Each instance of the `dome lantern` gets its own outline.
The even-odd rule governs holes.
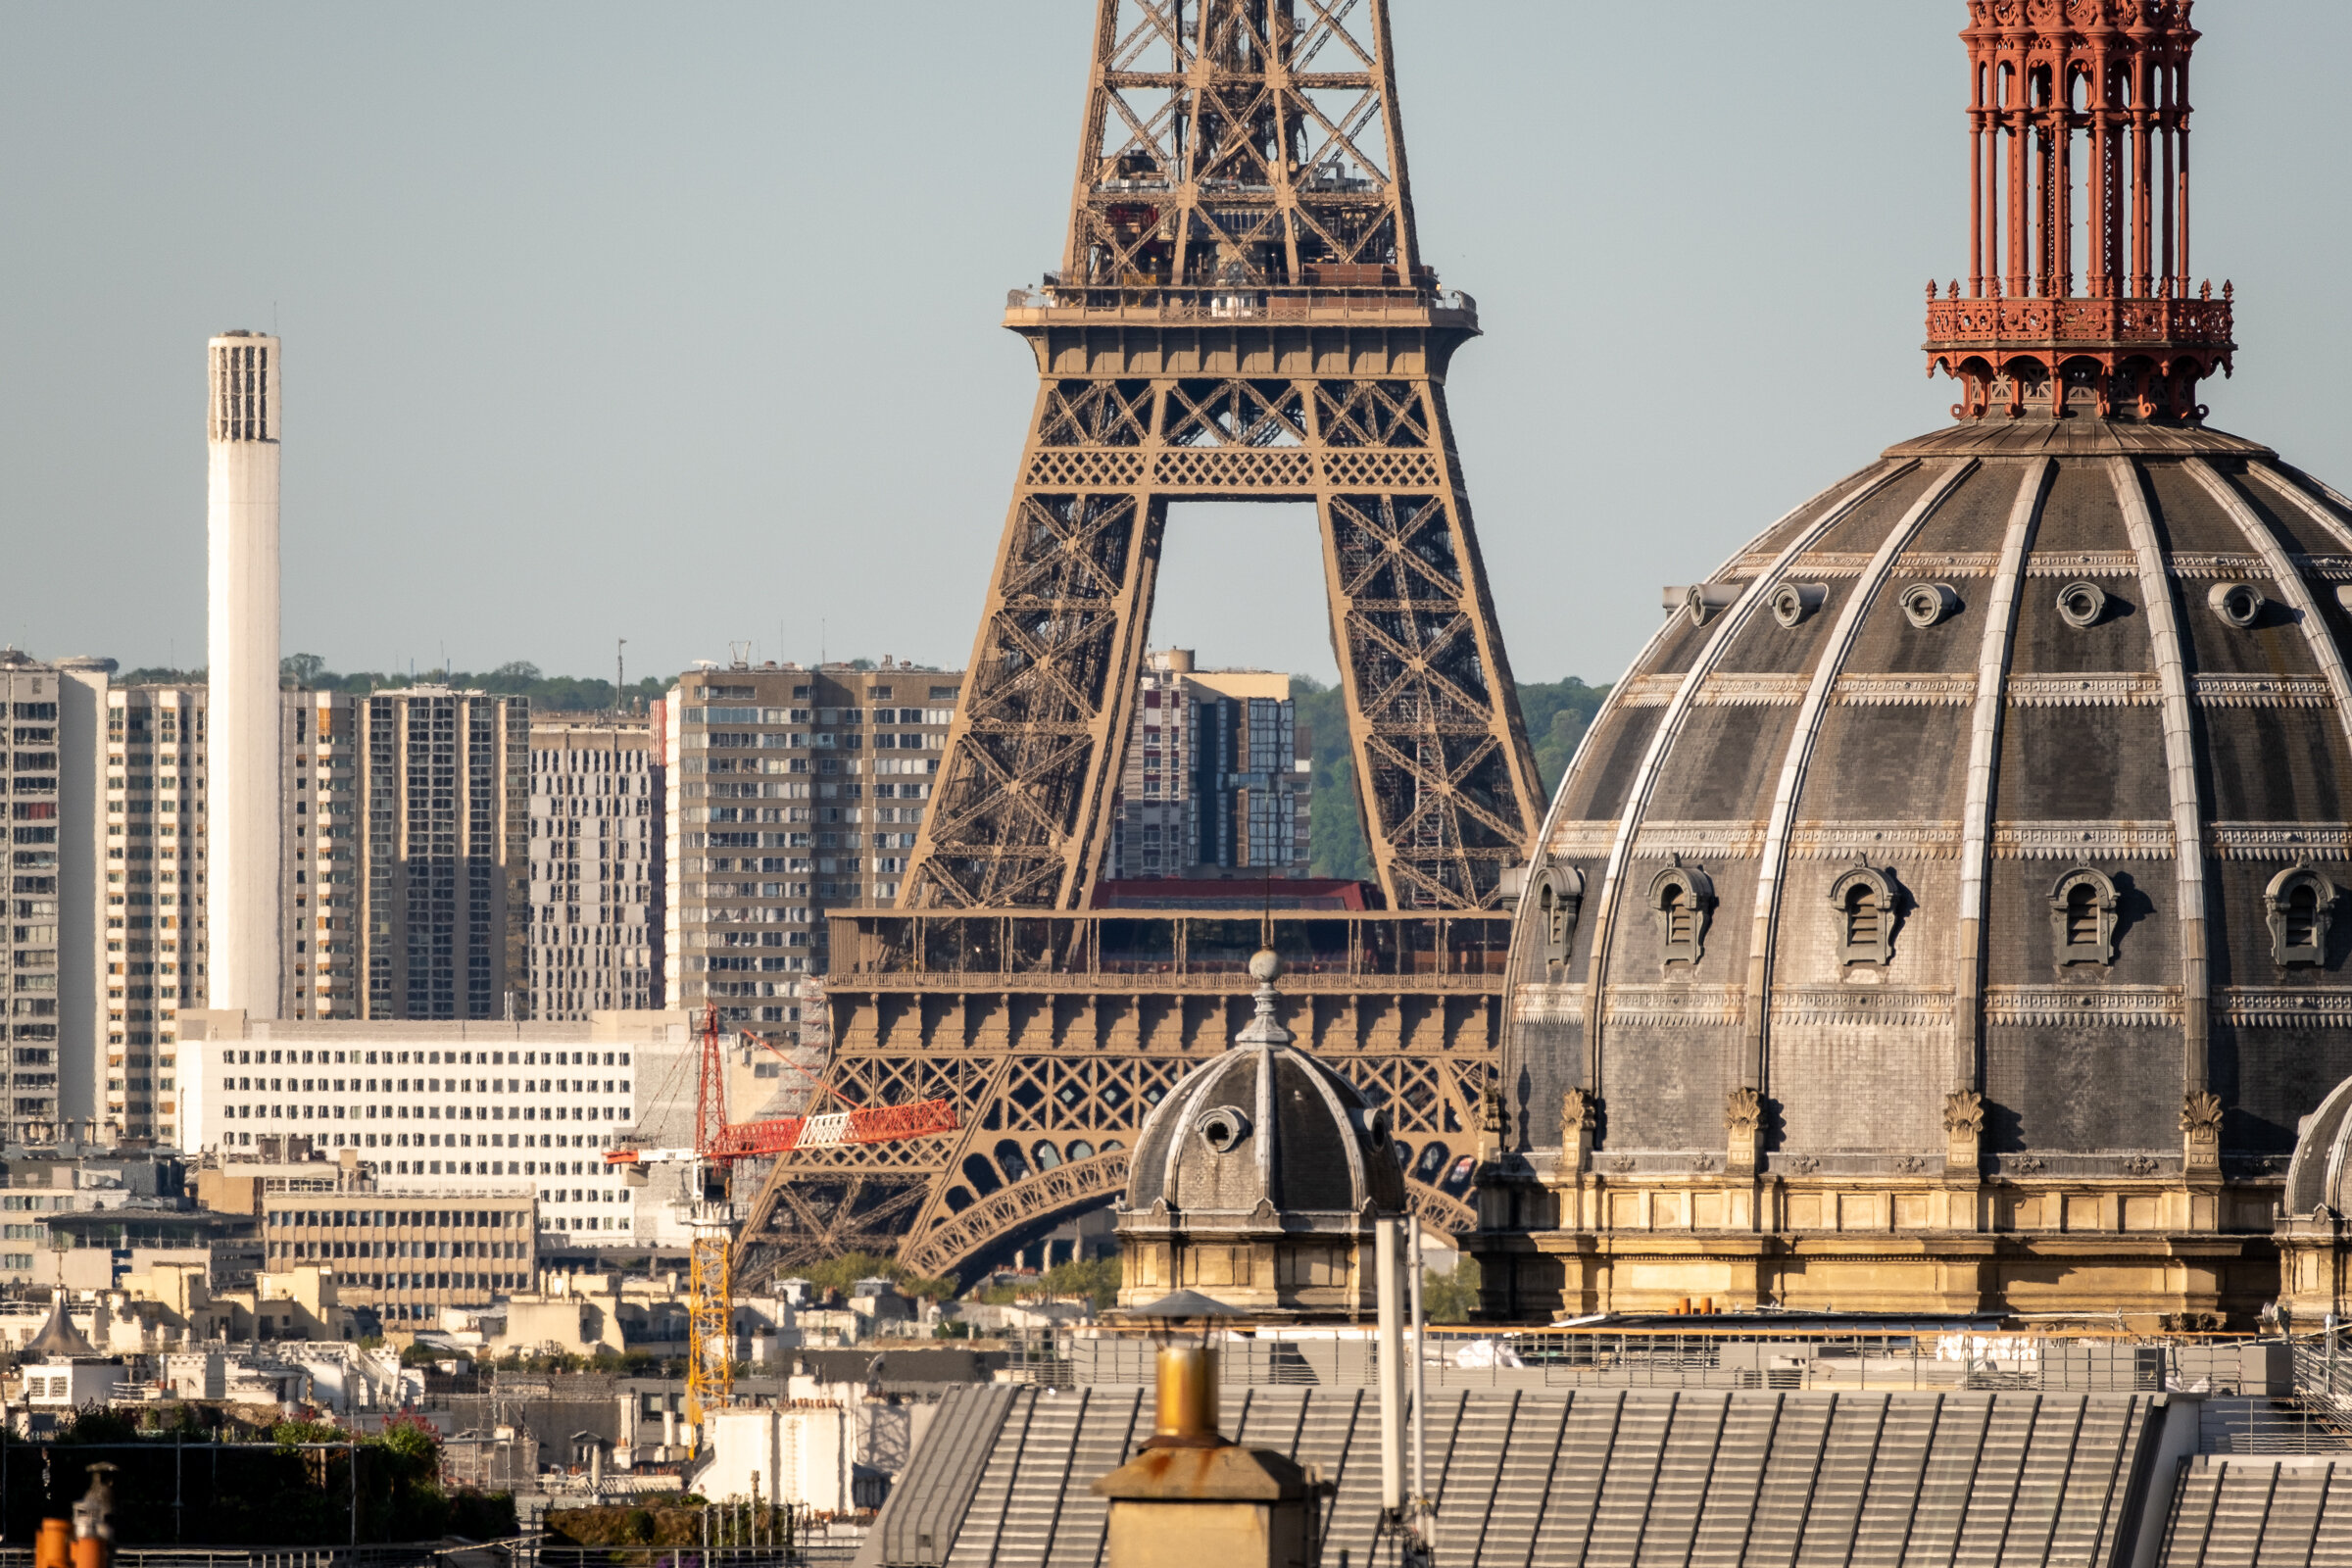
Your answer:
[[[2190,285],[2189,64],[2199,34],[2189,21],[2194,0],[2084,0],[2063,7],[1995,0],[1969,0],[1971,188],[1968,291],[1954,278],[1941,299],[1930,281],[1926,347],[1932,365],[1964,383],[1956,417],[2064,416],[2077,397],[2106,418],[2196,420],[2204,416],[2196,387],[2217,369],[2229,373],[2233,356],[2231,286]],[[2076,255],[2079,228],[2087,254]]]

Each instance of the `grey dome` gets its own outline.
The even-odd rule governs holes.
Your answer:
[[[1124,1207],[1139,1217],[1156,1210],[1183,1224],[1311,1226],[1316,1219],[1353,1218],[1368,1208],[1394,1213],[1403,1208],[1403,1184],[1386,1111],[1374,1107],[1350,1082],[1292,1045],[1292,1035],[1274,1019],[1271,984],[1259,989],[1257,1013],[1223,1054],[1192,1069],[1149,1115],[1139,1134]]]
[[[2325,1208],[2339,1216],[2352,1213],[2352,1161],[2346,1158],[2352,1151],[2352,1077],[2334,1087],[2312,1114],[2304,1119],[2286,1178],[2281,1207],[2288,1216],[2310,1216]]]
[[[2255,443],[2202,428],[2048,417],[1965,421],[1897,447],[1771,526],[1676,605],[1595,718],[1551,806],[1516,930],[1504,1055],[1515,1145],[1557,1150],[1566,1091],[1597,1098],[1597,1140],[1613,1170],[1690,1170],[1692,1153],[1723,1148],[1727,1092],[1759,1088],[1769,1164],[1828,1175],[1912,1169],[1943,1149],[1946,1094],[1982,1088],[1984,1152],[1996,1169],[2179,1180],[2185,1096],[2218,1094],[2225,1174],[2277,1171],[2304,1114],[2352,1070],[2347,776],[2352,505]]]
[[[66,1295],[60,1288],[52,1296],[49,1313],[42,1326],[26,1344],[22,1353],[25,1360],[93,1357],[100,1353],[72,1321],[66,1310]]]

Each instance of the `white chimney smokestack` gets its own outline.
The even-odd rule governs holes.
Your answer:
[[[274,1019],[280,998],[280,873],[279,524],[280,344],[276,337],[232,331],[210,340],[208,551],[207,843],[208,1005]],[[202,1077],[192,1065],[182,1073],[191,1084]],[[192,1136],[197,1121],[183,1114],[182,1125]]]

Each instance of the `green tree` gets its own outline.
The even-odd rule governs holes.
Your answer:
[[[1552,683],[1520,684],[1517,691],[1546,799],[1557,789],[1576,748],[1610,688],[1606,685],[1592,686],[1572,676]]]
[[[1020,1301],[1084,1297],[1100,1311],[1115,1305],[1123,1275],[1122,1261],[1117,1253],[1093,1259],[1071,1261],[1050,1267],[1036,1279],[981,1288],[972,1293],[972,1298],[986,1304],[1012,1304]]]
[[[1313,794],[1310,802],[1311,876],[1367,881],[1374,873],[1363,840],[1355,789],[1347,711],[1342,691],[1304,675],[1293,675],[1290,686],[1297,723],[1308,741]]]
[[[1425,1269],[1423,1279],[1423,1308],[1426,1321],[1437,1324],[1470,1323],[1480,1303],[1481,1273],[1476,1259],[1464,1254],[1448,1274]]]
[[[286,681],[298,688],[311,688],[325,671],[325,660],[314,654],[298,653],[281,658],[281,681]]]
[[[876,1278],[888,1279],[905,1295],[922,1299],[941,1300],[955,1296],[956,1283],[955,1276],[928,1277],[915,1274],[894,1259],[870,1252],[852,1251],[810,1266],[802,1274],[819,1291],[847,1293],[861,1279]]]
[[[1308,736],[1314,793],[1310,807],[1311,875],[1369,881],[1375,873],[1363,839],[1344,692],[1305,675],[1293,675],[1291,689],[1298,723]],[[1609,689],[1569,677],[1555,682],[1519,685],[1517,691],[1545,799],[1557,788],[1579,742]]]

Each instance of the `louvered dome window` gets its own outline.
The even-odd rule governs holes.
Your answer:
[[[2061,967],[2082,963],[2113,964],[2115,956],[2115,933],[2118,897],[2113,879],[2095,869],[2082,865],[2062,876],[2049,896],[2056,964]]]
[[[1651,883],[1649,901],[1660,924],[1662,964],[1687,963],[1695,966],[1703,956],[1703,942],[1715,898],[1711,881],[1700,868],[1682,866],[1679,855],[1671,865],[1659,872]]]
[[[2274,961],[2279,966],[2325,966],[2337,891],[2327,876],[2307,862],[2299,862],[2275,876],[2265,890],[2266,918],[2271,934]]]
[[[2098,909],[2096,892],[2088,885],[2079,884],[2069,890],[2066,906],[2065,941],[2070,949],[2087,947],[2097,942]]]
[[[1546,866],[1537,884],[1537,909],[1544,961],[1547,964],[1564,964],[1570,956],[1581,908],[1584,884],[1583,872],[1574,867]]]
[[[1890,871],[1863,864],[1848,869],[1833,882],[1830,897],[1838,926],[1841,964],[1885,965],[1891,959],[1894,931],[1901,909],[1901,892]]]

